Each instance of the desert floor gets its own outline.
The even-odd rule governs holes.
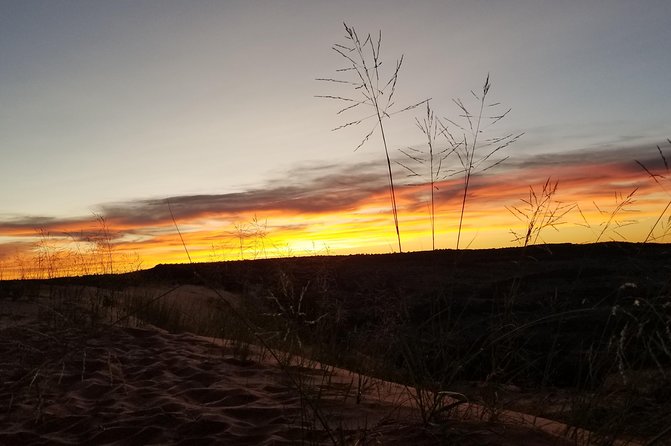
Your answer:
[[[63,444],[221,444],[233,445],[338,444],[426,445],[439,444],[491,445],[559,445],[571,443],[522,421],[488,422],[473,407],[470,414],[463,413],[441,426],[423,425],[406,388],[324,365],[283,356],[280,364],[263,349],[185,333],[172,334],[156,327],[141,328],[101,326],[95,328],[57,327],[40,319],[46,309],[46,300],[26,297],[3,303],[0,337],[1,416],[0,421],[0,444],[12,445]]]
[[[664,341],[669,314],[667,246],[652,246],[642,253],[639,246],[559,247],[534,251],[510,250],[466,253],[457,261],[448,253],[275,260],[192,266],[162,266],[122,277],[92,277],[70,280],[0,283],[0,445],[74,444],[415,445],[523,445],[615,444],[668,444],[668,399],[663,396],[669,359],[658,353],[656,368],[637,356],[626,371],[627,387],[618,381],[621,363],[612,353],[613,339],[628,343],[622,355],[640,352],[641,339]],[[450,382],[439,412],[423,420],[417,389],[392,378],[399,352],[384,350],[389,343],[436,333],[422,330],[439,300],[457,317],[447,347],[460,351],[483,338],[491,356],[500,347],[490,339],[505,339],[504,346],[522,359],[492,379],[477,357]],[[599,397],[571,384],[583,357],[585,340],[591,338],[599,374]],[[290,355],[281,345],[282,332],[256,334],[241,341],[245,326],[236,325],[235,312],[256,317],[254,326],[286,330],[303,347]],[[368,369],[359,374],[315,359],[321,338],[331,343],[330,356]],[[505,326],[500,324],[499,302],[506,302],[512,288],[516,294]],[[641,320],[638,337],[623,338],[624,329]],[[580,425],[605,426],[606,435],[571,426]],[[576,413],[577,401],[593,404]],[[386,361],[386,379],[380,376],[381,361]],[[608,436],[620,427],[624,437]],[[419,351],[416,360],[433,360]],[[521,336],[503,338],[501,330]],[[255,339],[268,339],[272,350]],[[621,337],[604,337],[606,329]],[[425,376],[441,376],[428,369]]]

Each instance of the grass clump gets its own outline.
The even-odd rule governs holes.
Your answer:
[[[550,228],[558,230],[558,226],[564,223],[564,217],[578,205],[564,203],[555,199],[558,187],[558,181],[552,182],[549,177],[542,187],[540,192],[535,191],[532,185],[529,188],[529,193],[527,199],[521,199],[522,205],[508,207],[507,210],[526,226],[526,230],[523,234],[511,230],[514,237],[513,241],[521,243],[525,247],[531,244],[537,244],[540,238],[542,243],[545,243],[541,237],[543,230]]]

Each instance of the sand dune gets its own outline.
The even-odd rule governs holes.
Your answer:
[[[171,334],[156,328],[100,327],[96,330],[66,329],[35,322],[4,327],[0,332],[0,348],[2,388],[0,392],[0,444],[12,445],[63,444],[193,444],[262,445],[317,444],[359,444],[422,445],[436,444],[439,427],[423,427],[404,387],[370,379],[358,405],[355,398],[357,375],[340,369],[303,363],[295,358],[281,367],[270,356],[253,347],[244,354],[230,342],[209,339],[189,334]],[[447,437],[466,445],[566,444],[559,438],[516,423],[491,425],[483,421],[462,419],[446,423]]]

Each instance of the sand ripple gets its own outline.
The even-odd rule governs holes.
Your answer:
[[[329,434],[281,369],[267,360],[235,357],[233,350],[221,342],[215,343],[201,337],[187,334],[170,334],[157,329],[109,328],[92,333],[36,325],[11,327],[0,331],[0,445],[151,444],[197,445],[202,444],[251,445],[333,444]],[[306,385],[304,389],[317,399],[323,419],[334,429],[342,429],[342,437],[351,445],[365,437],[359,444],[433,444],[436,438],[418,426],[413,411],[389,394],[381,400],[369,398],[359,405],[347,389],[352,389],[352,376],[331,370],[328,375],[305,368],[291,367]],[[460,436],[458,428],[455,434],[462,444],[487,444],[495,430]],[[525,444],[558,444],[556,440],[528,430],[522,431]],[[502,441],[488,444],[516,444],[519,438],[510,443],[505,436],[495,436]],[[320,396],[315,396],[318,384],[324,385]]]

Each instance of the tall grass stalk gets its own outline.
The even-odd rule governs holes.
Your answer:
[[[480,93],[470,91],[476,102],[477,113],[473,114],[461,99],[453,99],[459,110],[459,117],[462,123],[458,123],[456,120],[446,119],[447,125],[443,125],[443,131],[452,149],[458,157],[461,168],[451,173],[455,175],[463,175],[463,189],[456,244],[456,249],[459,250],[467,199],[473,175],[489,170],[505,161],[508,157],[496,160],[491,158],[508,146],[517,141],[524,133],[509,133],[503,136],[482,140],[481,134],[507,116],[511,109],[509,108],[502,112],[496,110],[501,104],[497,102],[486,102],[491,86],[490,77],[488,73]]]
[[[428,100],[426,103],[426,115],[421,121],[416,118],[416,124],[425,137],[427,142],[427,151],[411,148],[405,150],[399,149],[409,160],[427,169],[430,192],[429,217],[430,215],[432,245],[432,249],[435,250],[435,191],[439,189],[435,185],[443,176],[443,161],[455,150],[448,147],[441,149],[437,147],[437,139],[442,132],[439,120],[435,115],[430,105]],[[420,169],[405,163],[397,163],[409,172],[411,177],[422,177],[422,174],[416,171]]]
[[[333,44],[332,49],[346,61],[347,66],[336,71],[340,73],[352,73],[351,79],[321,78],[316,80],[350,86],[354,91],[352,96],[330,95],[318,95],[317,97],[335,100],[344,103],[344,107],[337,112],[338,115],[357,109],[365,108],[364,116],[347,122],[332,130],[337,130],[360,124],[371,119],[375,122],[370,130],[355,149],[355,151],[362,147],[375,132],[379,128],[382,143],[384,149],[389,183],[389,190],[393,217],[399,252],[402,252],[402,246],[399,225],[397,199],[387,138],[385,133],[384,120],[397,113],[413,109],[425,102],[426,100],[398,110],[394,110],[394,96],[399,73],[403,60],[403,55],[397,61],[392,75],[385,81],[380,68],[382,64],[380,57],[381,42],[382,38],[379,31],[377,39],[373,39],[369,33],[362,42],[354,28],[344,23],[346,44]]]

